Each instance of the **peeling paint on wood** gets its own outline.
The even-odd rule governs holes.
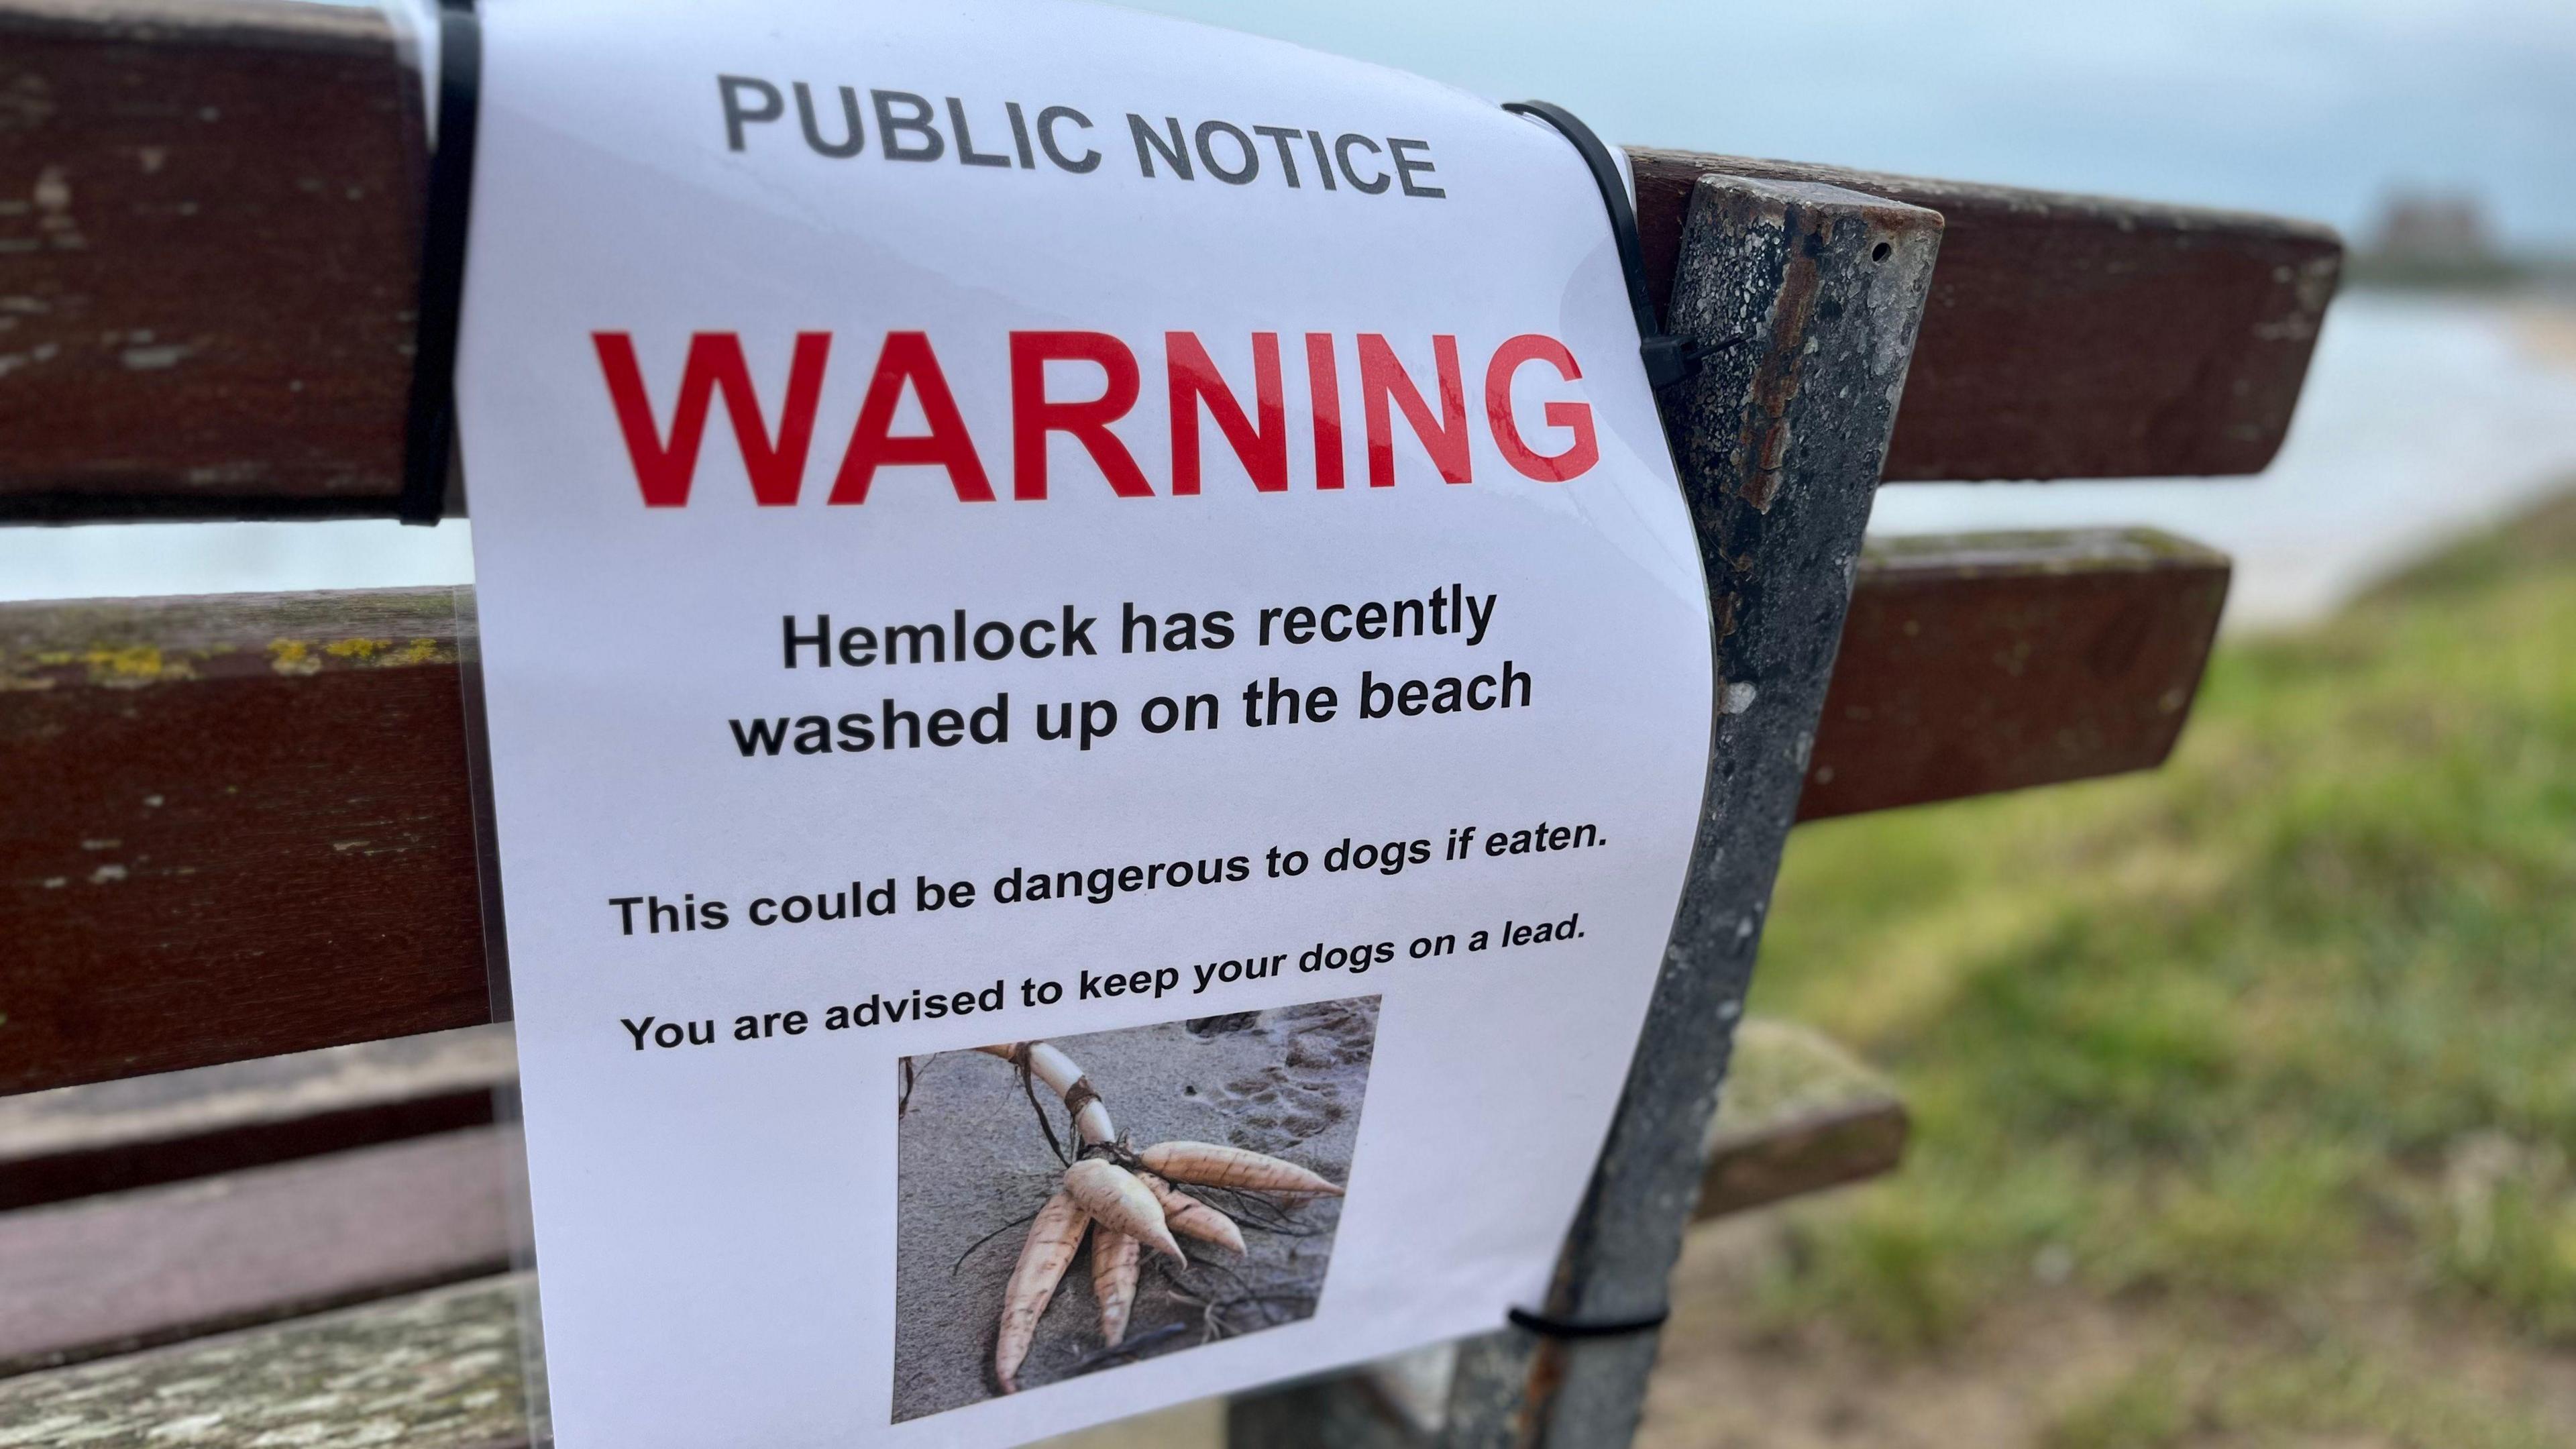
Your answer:
[[[0,1093],[126,1076],[486,1022],[489,1012],[452,596],[445,590],[0,606],[0,778],[9,779],[10,808],[0,815],[0,980]],[[118,840],[110,861],[82,843]]]
[[[9,251],[10,330],[0,336],[0,511],[18,512],[28,498],[103,494],[139,501],[266,493],[310,499],[389,496],[397,477],[406,377],[386,361],[408,338],[424,155],[417,82],[396,63],[392,32],[376,9],[260,0],[8,0],[0,5],[0,199],[0,249]]]

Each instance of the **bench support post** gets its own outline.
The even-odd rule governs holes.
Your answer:
[[[1623,1097],[1542,1309],[1574,1323],[1634,1320],[1659,1313],[1700,1186],[1702,1149],[1740,1016],[1783,842],[1793,822],[1874,495],[1929,286],[1942,225],[1938,213],[1821,184],[1707,175],[1696,182],[1667,318],[1668,331],[1710,350],[1700,374],[1667,403],[1675,450],[1712,594],[1717,705],[1707,792],[1685,890]],[[1656,1334],[1555,1341],[1510,1328],[1461,1344],[1444,1424],[1428,1438],[1386,1409],[1356,1375],[1236,1399],[1228,1417],[1233,1449],[1437,1443],[1443,1449],[1608,1449],[1629,1443],[1641,1414]]]

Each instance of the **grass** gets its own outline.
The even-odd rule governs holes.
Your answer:
[[[2146,1446],[2295,1433],[2361,1434],[2368,1443],[2540,1443],[2531,1422],[2422,1385],[2422,1365],[2348,1327],[2355,1314],[2442,1326],[2541,1359],[2576,1349],[2576,533],[2574,498],[2391,581],[2320,628],[2220,650],[2177,756],[2157,774],[1810,826],[1793,837],[1757,981],[1755,1008],[1819,1025],[1895,1072],[1918,1119],[1910,1165],[1892,1181],[1798,1213],[1758,1306],[1781,1333],[1823,1325],[1896,1356],[1949,1352],[1995,1314],[2036,1294],[2072,1292],[2230,1346],[2226,1353],[2152,1363],[2062,1415],[2053,1445]]]
[[[2169,1449],[2199,1440],[2230,1443],[2348,1444],[2425,1446],[2429,1449],[2564,1449],[2565,1433],[2482,1401],[2478,1395],[2422,1375],[2399,1373],[2345,1347],[2331,1346],[2303,1353],[2262,1355],[2223,1363],[2216,1355],[2158,1356],[2058,1414],[2047,1434],[2044,1449]]]

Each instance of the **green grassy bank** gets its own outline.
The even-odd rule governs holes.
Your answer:
[[[2054,1412],[2047,1439],[2066,1448],[2246,1442],[2471,1446],[2576,1443],[2576,1407],[2544,1393],[2550,1371],[2576,1368],[2576,686],[2576,501],[2567,501],[2411,571],[2312,631],[2222,648],[2174,761],[2153,775],[1805,827],[1793,838],[1758,976],[1755,1009],[1816,1024],[1895,1073],[1918,1117],[1910,1165],[1893,1180],[1798,1212],[1758,1296],[1758,1321],[1777,1336],[1824,1332],[1895,1360],[1973,1354],[1981,1332],[2033,1302],[2073,1303],[2137,1326],[2135,1349],[2099,1390]]]

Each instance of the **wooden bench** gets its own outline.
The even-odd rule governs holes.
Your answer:
[[[431,1131],[367,1150],[344,1150],[0,1216],[0,1426],[33,1423],[77,1410],[90,1428],[143,1436],[156,1425],[204,1414],[234,1414],[245,1431],[285,1432],[263,1403],[280,1383],[339,1398],[335,1423],[395,1415],[411,1448],[486,1449],[520,1432],[519,1280],[502,1276],[513,1256],[513,1225],[505,1199],[516,1133],[492,1126]],[[1903,1108],[1885,1081],[1804,1027],[1748,1020],[1728,1101],[1711,1127],[1698,1218],[1721,1216],[1888,1171],[1900,1160],[1907,1126]],[[179,1103],[214,1102],[213,1112],[100,1109],[96,1086],[55,1094],[53,1137],[96,1136],[100,1155],[136,1161],[138,1128],[167,1150],[257,1111],[269,1120],[373,1107],[406,1082],[434,1101],[468,1080],[505,1087],[511,1078],[505,1037],[452,1035],[431,1052],[390,1055],[377,1046],[343,1048],[299,1072],[294,1095],[225,1067]],[[383,1354],[394,1342],[442,1388],[429,1394],[386,1378]],[[110,1118],[90,1134],[62,1128],[94,1115]],[[0,1143],[0,1172],[28,1161]]]
[[[0,878],[12,881],[7,928],[18,942],[0,1090],[22,1091],[485,1023],[490,1013],[452,599],[447,589],[0,605],[0,775],[14,782],[0,837]],[[2228,579],[2223,558],[2161,536],[2138,532],[1919,540],[1867,551],[1799,809],[1809,819],[2153,766],[2173,744],[2203,663]]]
[[[220,1443],[398,1428],[418,1445],[524,1442],[506,1185],[514,1142],[490,1104],[512,1078],[486,975],[454,593],[400,590],[0,606],[0,1095],[0,1141],[0,1423],[144,1435],[185,1419]],[[1675,328],[1756,338],[1719,356],[1675,419],[1722,621],[1721,675],[1760,682],[1767,712],[1720,718],[1723,799],[1612,1140],[1567,1250],[1558,1313],[1612,1315],[1653,1307],[1684,1222],[1887,1171],[1903,1150],[1902,1106],[1807,1035],[1736,1021],[1781,838],[1792,822],[2154,767],[2187,717],[2228,584],[2223,557],[2139,530],[1857,542],[1871,487],[1885,480],[2221,475],[2259,471],[2283,438],[2341,257],[2330,232],[2265,218],[1669,151],[1635,150],[1639,215],[1655,292]],[[418,84],[376,12],[253,0],[0,0],[0,96],[23,96],[0,135],[0,522],[384,516],[398,487],[423,165]],[[1467,1346],[1437,1415],[1395,1413],[1359,1376],[1244,1398],[1232,1414],[1239,1445],[1464,1441],[1512,1419],[1558,1445],[1624,1442],[1653,1337],[1563,1344],[1512,1331]],[[1834,370],[1873,349],[1908,346],[1913,363],[1893,409],[1839,395]]]

